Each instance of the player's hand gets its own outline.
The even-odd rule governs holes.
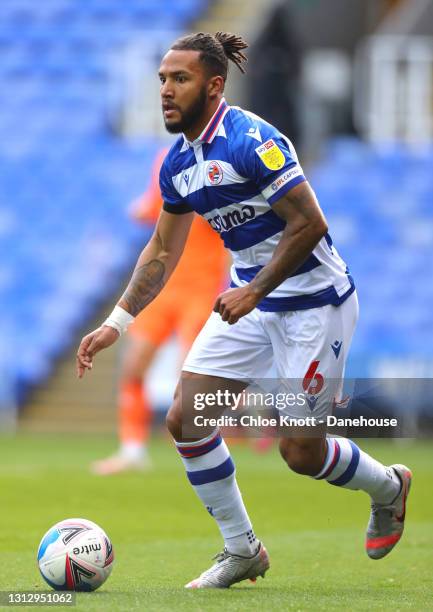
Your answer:
[[[114,328],[104,325],[84,337],[81,341],[76,357],[77,377],[82,378],[86,370],[91,370],[92,368],[94,355],[101,350],[110,346],[119,338],[119,333]]]
[[[219,295],[215,303],[213,310],[221,315],[222,320],[227,322],[231,325],[237,322],[242,317],[252,311],[260,300],[256,293],[255,294],[248,285],[244,287],[229,289]]]

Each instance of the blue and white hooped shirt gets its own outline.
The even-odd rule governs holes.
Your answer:
[[[160,172],[160,186],[166,212],[179,214],[194,211],[203,216],[220,235],[232,255],[231,286],[242,287],[253,279],[260,269],[270,261],[286,223],[272,211],[272,205],[296,185],[306,180],[292,143],[274,127],[257,116],[238,107],[230,107],[223,98],[215,113],[202,133],[194,142],[190,142],[181,134],[166,156]],[[257,307],[265,311],[283,311],[313,308],[328,304],[339,305],[354,291],[354,284],[346,266],[333,245],[331,238],[327,233],[304,263],[288,278],[262,300]]]

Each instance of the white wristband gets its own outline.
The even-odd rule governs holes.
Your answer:
[[[119,306],[115,306],[114,310],[104,322],[103,325],[109,326],[113,328],[121,335],[125,332],[130,324],[134,321],[134,317],[124,309]]]

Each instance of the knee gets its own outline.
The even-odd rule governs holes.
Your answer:
[[[318,474],[323,464],[324,459],[323,454],[323,449],[321,444],[312,444],[305,442],[294,441],[289,439],[283,439],[280,443],[280,453],[283,459],[291,470],[299,474],[311,476]]]
[[[181,396],[179,383],[175,391],[174,395],[173,402],[166,416],[166,426],[168,430],[172,436],[176,441],[182,441],[182,415]]]
[[[168,412],[166,416],[166,426],[168,430],[172,436],[176,441],[181,441],[182,435],[182,425],[177,408],[175,402],[174,402]]]

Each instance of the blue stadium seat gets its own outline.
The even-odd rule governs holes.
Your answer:
[[[329,142],[324,160],[312,169],[311,179],[330,223],[332,237],[354,276],[359,296],[361,316],[355,335],[351,358],[360,370],[362,365],[387,355],[395,357],[420,355],[433,358],[433,310],[430,303],[433,298],[433,284],[428,280],[433,259],[433,209],[431,205],[433,193],[433,150],[420,152],[399,145],[374,148],[353,138],[343,138]]]

